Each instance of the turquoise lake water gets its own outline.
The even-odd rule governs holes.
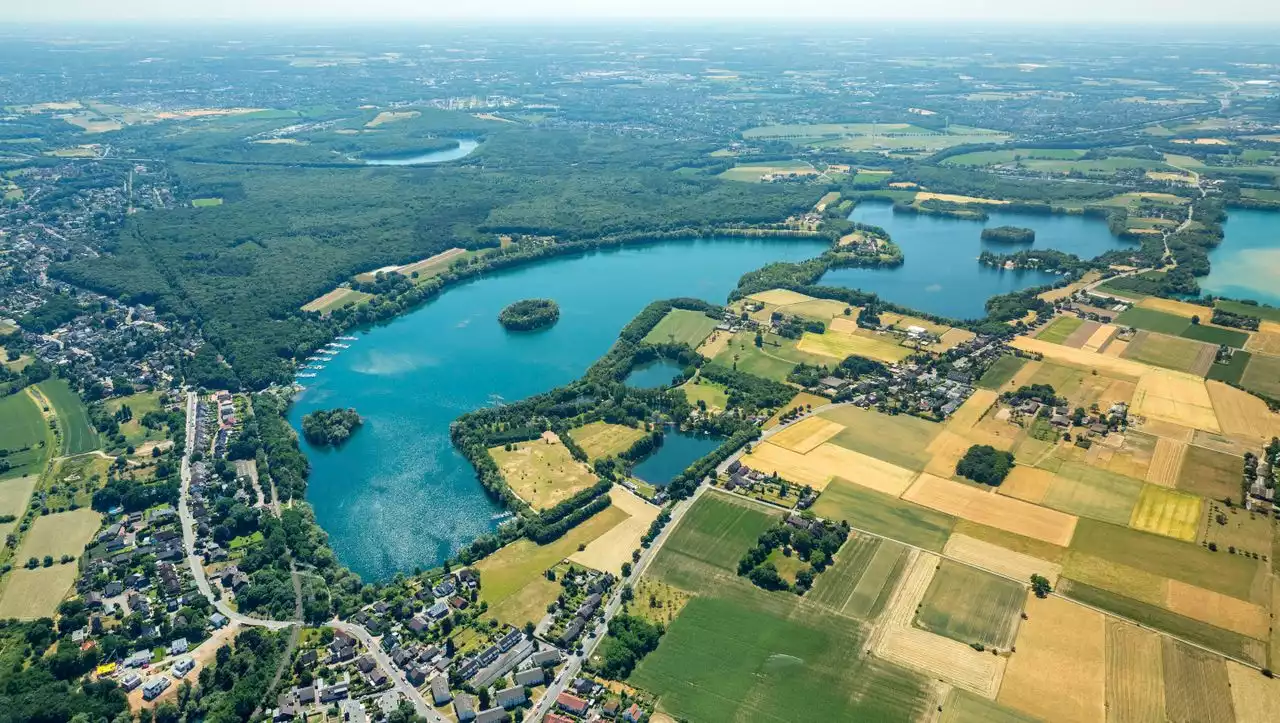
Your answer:
[[[658,359],[635,367],[626,378],[624,383],[631,388],[641,389],[663,387],[671,385],[677,375],[681,375],[683,368],[678,364],[668,359]]]
[[[865,203],[857,205],[849,218],[854,221],[884,228],[904,252],[905,264],[894,269],[836,269],[825,274],[819,283],[874,292],[884,299],[927,312],[958,319],[976,319],[985,316],[985,301],[992,296],[1053,282],[1059,276],[1037,271],[1008,271],[979,265],[976,259],[983,249],[1004,254],[1026,249],[1056,249],[1090,259],[1110,250],[1135,246],[1112,235],[1104,220],[1076,215],[1046,215],[989,211],[989,221],[965,220],[926,215],[894,213],[890,203]],[[980,239],[983,228],[1004,225],[1032,228],[1037,232],[1034,244],[990,244]]]
[[[1273,211],[1245,209],[1236,209],[1229,212],[1224,228],[1224,241],[1209,253],[1211,267],[1209,276],[1198,279],[1202,291],[1207,294],[1253,299],[1266,304],[1280,306],[1280,213]]]
[[[722,303],[743,273],[774,261],[797,261],[818,256],[827,244],[810,240],[705,239],[667,242],[551,259],[530,266],[502,271],[446,290],[439,298],[387,324],[368,330],[311,379],[290,412],[289,421],[298,429],[302,415],[319,408],[354,407],[366,422],[340,450],[321,450],[300,442],[312,465],[307,496],[339,559],[367,580],[381,580],[400,572],[437,565],[462,545],[497,526],[492,517],[502,510],[484,494],[469,463],[451,447],[448,425],[460,415],[486,405],[519,400],[574,380],[609,348],[623,326],[651,301],[683,295]],[[536,333],[507,333],[496,320],[501,309],[516,300],[532,297],[554,298],[562,308],[556,326]]]
[[[365,165],[376,166],[400,166],[423,165],[438,163],[460,159],[468,155],[480,145],[477,141],[470,139],[457,139],[459,144],[456,148],[417,154],[409,154],[385,157],[374,156],[363,158]]]
[[[669,430],[664,435],[662,446],[655,452],[643,460],[633,468],[633,476],[658,487],[664,487],[693,463],[713,451],[723,442],[721,438],[704,434],[693,434]]]

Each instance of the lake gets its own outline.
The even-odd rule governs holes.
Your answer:
[[[697,460],[712,452],[723,442],[723,438],[702,434],[694,434],[668,429],[664,434],[663,443],[657,450],[633,467],[632,475],[658,488],[664,487]]]
[[[468,462],[450,445],[449,425],[458,416],[486,405],[519,400],[574,380],[610,348],[621,328],[651,301],[684,295],[722,302],[744,273],[774,261],[799,261],[819,255],[828,245],[817,240],[716,238],[665,242],[549,259],[532,265],[498,272],[451,287],[438,298],[389,323],[369,329],[310,379],[288,415],[296,429],[303,415],[320,408],[354,407],[366,422],[340,450],[321,450],[300,442],[312,465],[307,496],[339,559],[367,580],[384,580],[398,572],[435,566],[479,535],[495,529],[500,507],[486,496]],[[514,301],[534,297],[554,298],[562,309],[557,325],[534,334],[506,332],[496,320],[501,309]]]
[[[985,316],[985,301],[993,296],[1053,282],[1060,276],[1038,271],[1010,271],[979,265],[976,259],[983,249],[1005,254],[1028,249],[1056,249],[1089,259],[1111,250],[1135,245],[1112,235],[1103,219],[1076,215],[1046,215],[988,210],[989,221],[958,219],[930,215],[894,213],[889,203],[860,203],[848,218],[853,221],[884,228],[903,251],[904,265],[890,269],[847,268],[828,271],[819,283],[874,292],[884,299],[919,310],[957,319],[976,319]],[[1034,244],[1004,244],[983,242],[980,237],[983,228],[1008,225],[1035,229],[1036,237]]]
[[[683,366],[671,360],[662,358],[636,366],[628,375],[624,383],[631,388],[640,389],[663,387],[670,386],[675,377],[683,373]],[[722,301],[721,298],[714,301]]]
[[[468,155],[479,146],[479,142],[471,139],[456,139],[459,145],[454,148],[415,154],[404,154],[380,157],[376,156],[363,158],[365,165],[376,166],[401,166],[422,165],[438,163],[460,159]]]
[[[1224,226],[1224,241],[1209,253],[1211,268],[1209,275],[1197,280],[1203,293],[1243,299],[1253,299],[1266,304],[1280,306],[1280,214],[1274,211],[1247,209],[1234,209],[1228,212],[1228,219]]]

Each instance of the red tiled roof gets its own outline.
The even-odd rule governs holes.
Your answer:
[[[566,710],[577,713],[585,712],[588,707],[588,703],[584,700],[568,693],[561,693],[557,698],[557,705]]]

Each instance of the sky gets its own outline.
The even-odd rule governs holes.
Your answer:
[[[1048,22],[1113,23],[1157,22],[1163,24],[1203,23],[1226,24],[1280,24],[1280,3],[1275,0],[1006,0],[842,0],[523,0],[481,0],[473,3],[454,0],[215,0],[211,2],[188,2],[181,0],[5,0],[0,25],[25,22],[248,21],[318,22],[330,20],[372,22],[383,20],[545,21],[552,22],[637,18],[705,20],[709,19],[740,20],[787,18],[791,20],[876,20],[933,22],[946,21],[1043,23]]]

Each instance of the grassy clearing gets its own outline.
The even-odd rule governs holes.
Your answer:
[[[1074,332],[1082,326],[1084,322],[1080,318],[1073,316],[1060,316],[1045,327],[1035,337],[1051,343],[1061,344]]]
[[[0,477],[16,477],[36,472],[40,469],[49,451],[46,447],[51,436],[41,411],[28,394],[20,393],[0,397],[0,448],[9,452],[6,458],[11,468]]]
[[[695,377],[678,388],[684,393],[688,401],[691,405],[697,406],[700,401],[706,404],[708,410],[713,411],[726,409],[728,405],[728,392],[726,386],[699,377]]]
[[[223,205],[224,200],[219,197],[213,197],[211,198],[196,198],[191,201],[191,206],[198,208],[214,207]]]
[[[569,431],[571,438],[585,451],[589,458],[593,460],[616,455],[627,450],[637,441],[645,436],[645,432],[628,426],[597,421]]]
[[[986,647],[1006,650],[1012,646],[1016,632],[1017,622],[1025,597],[1025,591],[1022,585],[963,564],[944,559],[935,574],[917,612],[915,623],[919,628],[968,644],[981,644]]]
[[[942,550],[955,522],[953,517],[872,490],[836,477],[820,496],[813,508],[815,514],[828,519],[848,521],[850,526],[936,552]]]
[[[64,598],[76,579],[77,568],[75,564],[56,564],[47,568],[26,569],[20,568],[12,570],[6,579],[3,591],[0,591],[0,619],[16,618],[22,620],[31,620],[43,617],[52,617],[58,605]]]
[[[1004,355],[991,365],[977,383],[979,387],[991,390],[1000,391],[1028,361],[1024,358],[1011,355]]]
[[[1184,317],[1160,311],[1134,306],[1121,313],[1115,320],[1115,324],[1153,331],[1173,336],[1180,336],[1190,325],[1190,320]]]
[[[99,443],[96,432],[89,423],[87,409],[65,380],[55,379],[39,383],[38,388],[52,406],[62,432],[62,446],[61,453],[65,455],[80,454],[96,449]]]
[[[1280,398],[1280,357],[1261,355],[1254,355],[1247,367],[1241,379],[1241,384],[1247,389],[1274,398]]]
[[[753,333],[741,332],[733,336],[725,348],[716,355],[713,362],[728,368],[733,368],[746,373],[778,381],[785,381],[791,370],[799,363],[804,362],[812,364],[832,364],[832,358],[799,350],[796,341],[765,333],[762,347],[755,347]]]
[[[1086,151],[1078,149],[1053,149],[1017,148],[1004,150],[982,151],[961,154],[947,158],[941,163],[945,165],[966,166],[975,167],[1012,163],[1028,160],[1076,160],[1082,157]]]
[[[918,471],[924,469],[932,455],[925,449],[942,431],[942,425],[908,415],[888,415],[847,405],[821,412],[819,416],[845,426],[844,430],[834,436],[830,441],[839,446],[868,455],[899,466]]]
[[[656,580],[648,576],[640,578],[635,587],[635,601],[628,606],[632,613],[665,627],[671,623],[691,598],[689,594],[679,589]]]
[[[160,410],[161,393],[157,392],[143,392],[124,397],[114,398],[105,403],[106,410],[113,415],[123,407],[128,406],[132,413],[132,419],[120,424],[120,430],[124,435],[128,444],[136,446],[146,441],[164,439],[163,430],[152,430],[142,426],[141,419],[149,412]]]
[[[683,343],[693,348],[698,347],[715,328],[718,322],[700,311],[693,311],[681,309],[671,309],[655,327],[644,337],[643,341],[650,344],[673,343]]]
[[[1243,470],[1243,459],[1232,455],[1193,445],[1188,447],[1176,484],[1177,489],[1211,499],[1238,498],[1240,493]]]
[[[540,438],[535,440],[511,445],[512,449],[508,450],[502,445],[488,450],[512,490],[535,509],[546,509],[596,483],[597,479],[583,464],[576,461],[562,442]]]

